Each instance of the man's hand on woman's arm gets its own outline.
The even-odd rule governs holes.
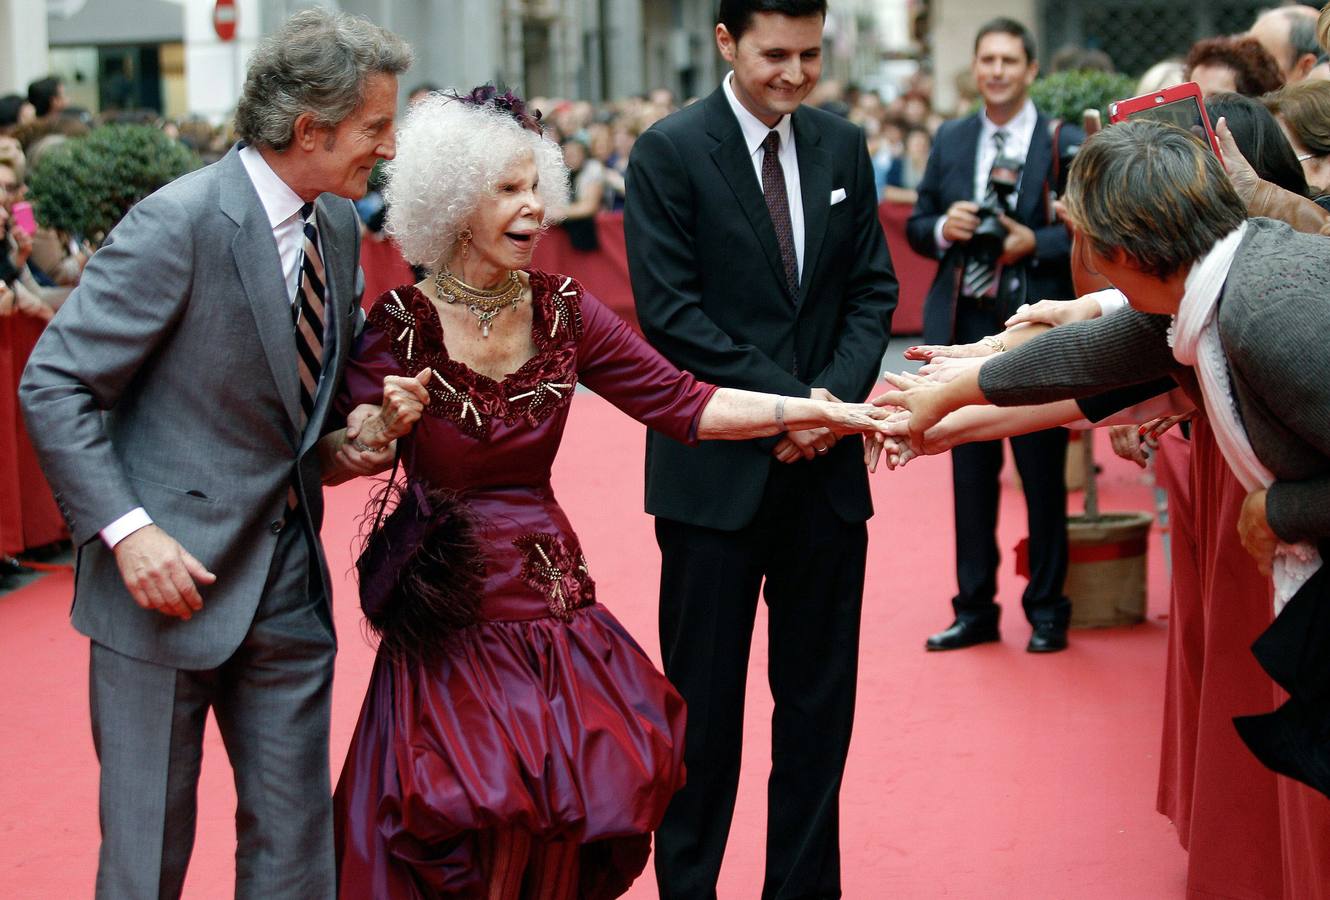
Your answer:
[[[325,484],[338,484],[358,476],[369,476],[385,470],[393,463],[396,439],[407,434],[419,419],[429,402],[429,396],[426,386],[434,373],[427,367],[413,377],[387,376],[384,381],[384,394],[382,405],[360,404],[348,415],[346,428],[325,435],[320,441],[318,447]]]

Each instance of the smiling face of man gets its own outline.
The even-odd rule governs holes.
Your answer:
[[[353,199],[363,197],[367,190],[370,173],[378,160],[391,160],[395,155],[395,137],[394,124],[396,107],[397,81],[396,76],[385,73],[373,73],[366,79],[362,101],[353,112],[333,128],[321,128],[311,142],[304,166],[304,174],[314,194],[326,192]]]
[[[983,36],[978,42],[972,64],[972,71],[979,91],[990,113],[997,111],[1016,111],[1023,105],[1029,90],[1038,73],[1038,64],[1027,56],[1024,44],[1020,37],[1003,32],[992,32]]]
[[[820,15],[793,17],[777,13],[754,13],[749,27],[736,40],[723,23],[716,26],[717,45],[723,57],[732,65],[734,73],[732,84],[736,96],[744,107],[770,128],[778,123],[783,116],[794,112],[816,85],[822,71],[822,33],[825,19]]]

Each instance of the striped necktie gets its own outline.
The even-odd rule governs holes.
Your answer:
[[[298,279],[296,301],[294,311],[302,417],[300,423],[302,431],[312,415],[322,367],[326,289],[325,272],[320,252],[316,221],[313,215],[314,202],[302,205],[301,214],[303,222],[303,253]]]
[[[986,263],[976,259],[970,259],[965,265],[961,291],[962,295],[973,298],[988,298],[997,297],[1001,267],[998,263]],[[992,137],[995,148],[994,165],[1001,158],[1008,135],[1005,130],[997,130]],[[999,203],[999,198],[992,185],[990,168],[990,175],[983,205],[991,208]]]

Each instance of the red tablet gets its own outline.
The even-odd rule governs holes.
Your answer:
[[[1114,123],[1135,118],[1148,118],[1173,124],[1191,132],[1208,143],[1218,157],[1222,160],[1219,144],[1207,115],[1200,89],[1196,83],[1189,82],[1145,95],[1113,102],[1109,106],[1110,122]]]

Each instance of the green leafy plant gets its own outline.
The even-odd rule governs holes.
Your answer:
[[[1108,106],[1110,102],[1135,96],[1135,80],[1129,76],[1098,71],[1066,71],[1038,79],[1031,87],[1030,96],[1039,110],[1045,114],[1077,125],[1081,124],[1083,111],[1087,109],[1099,109],[1104,124],[1108,122]]]
[[[201,164],[194,152],[154,127],[139,125],[110,125],[99,127],[84,137],[72,139],[48,151],[28,176],[29,195],[39,224],[101,244],[106,235],[137,201]]]

